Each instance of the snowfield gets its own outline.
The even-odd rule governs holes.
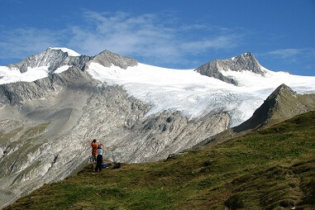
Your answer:
[[[239,72],[233,71],[221,71],[226,76],[233,77],[239,84],[239,86],[235,86],[217,79],[201,75],[192,69],[188,70],[180,70],[163,68],[139,63],[137,66],[131,67],[125,70],[115,66],[105,67],[97,63],[91,63],[87,71],[95,79],[105,82],[110,85],[122,85],[130,95],[152,105],[152,109],[148,114],[158,113],[167,110],[180,111],[189,118],[196,118],[210,112],[226,111],[232,115],[231,126],[235,126],[248,119],[253,113],[263,102],[273,90],[283,83],[285,83],[299,93],[308,93],[315,92],[315,77],[297,76],[281,72],[274,72],[264,69],[266,73],[265,76],[248,71],[243,71]]]
[[[152,106],[151,110],[147,115],[161,112],[165,110],[176,111],[180,111],[186,116],[191,119],[200,117],[210,112],[218,112],[225,111],[229,113],[232,118],[230,126],[235,126],[250,118],[253,113],[263,102],[273,90],[283,83],[289,86],[297,92],[302,94],[315,92],[315,77],[293,75],[283,72],[274,72],[263,68],[265,75],[256,74],[250,71],[222,71],[222,74],[232,78],[238,82],[238,86],[233,85],[214,78],[202,75],[192,69],[187,70],[171,69],[163,68],[139,63],[136,66],[123,69],[117,66],[106,67],[94,62],[90,62],[87,72],[95,79],[103,82],[109,85],[122,85],[128,94]],[[49,73],[48,66],[29,68],[26,72],[22,73],[17,69],[4,66],[0,66],[0,84],[10,83],[22,81],[29,82],[47,77]],[[67,70],[70,66],[65,65],[58,68],[54,73],[60,73]]]
[[[18,82],[30,82],[44,78],[48,77],[49,73],[49,66],[45,66],[35,67],[34,68],[28,67],[26,72],[22,73],[16,68],[10,68],[6,66],[0,66],[0,85],[3,84]],[[71,66],[67,65],[64,65],[55,70],[54,73],[61,73],[64,71],[68,70]]]
[[[4,66],[0,66],[0,85],[3,84],[18,82],[31,82],[40,79],[48,77],[49,70],[48,72],[48,70],[49,66],[43,66],[32,68],[28,67],[26,72],[22,73],[16,68],[11,68]]]

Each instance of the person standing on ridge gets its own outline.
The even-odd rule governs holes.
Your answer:
[[[92,161],[95,162],[97,161],[97,154],[98,156],[97,150],[99,145],[98,144],[96,140],[97,139],[93,139],[92,143],[91,141],[92,153]]]
[[[102,154],[103,156],[103,148],[102,150],[103,145],[101,144],[100,144],[97,149],[97,154],[98,152],[97,159],[97,163],[95,168],[95,172],[99,172],[97,171],[101,172],[102,168],[103,160]]]

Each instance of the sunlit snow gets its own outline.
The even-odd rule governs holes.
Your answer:
[[[104,82],[108,85],[122,85],[130,95],[148,104],[152,107],[148,115],[168,110],[173,111],[180,111],[190,119],[202,116],[210,112],[215,113],[225,111],[229,113],[232,117],[231,126],[237,125],[249,118],[275,88],[284,83],[299,93],[315,93],[315,77],[293,75],[283,72],[275,72],[265,69],[265,76],[248,71],[222,71],[223,75],[233,78],[238,82],[238,86],[226,83],[214,78],[204,76],[192,70],[180,70],[163,68],[139,63],[137,66],[122,69],[117,66],[105,67],[97,63],[93,62],[89,64],[87,71],[93,78]],[[48,66],[29,68],[26,72],[22,73],[17,69],[4,66],[0,66],[0,84],[22,81],[29,82],[37,80],[48,76]],[[58,68],[54,73],[60,73],[67,70],[71,66],[65,65]]]
[[[17,82],[23,81],[24,82],[30,82],[47,77],[48,77],[48,68],[50,67],[46,66],[34,67],[35,68],[28,67],[26,72],[22,73],[16,68],[11,68],[4,66],[0,66],[0,84],[12,83]]]
[[[315,77],[304,77],[278,73],[266,70],[266,76],[264,76],[247,71],[238,72],[230,71],[224,72],[225,76],[230,76],[239,82],[240,86],[235,86],[210,77],[204,76],[192,70],[179,70],[162,68],[143,64],[139,64],[134,67],[130,67],[126,70],[120,68],[116,66],[106,67],[96,63],[91,63],[87,71],[96,79],[105,82],[110,85],[116,84],[121,85],[126,89],[129,94],[153,106],[148,114],[158,113],[164,110],[182,111],[182,113],[190,118],[199,117],[207,113],[212,112],[226,111],[231,114],[232,118],[231,126],[236,125],[248,119],[274,89],[281,84],[285,83],[299,93],[315,92]]]
[[[68,70],[68,68],[72,67],[68,65],[63,65],[65,66],[62,66],[58,68],[53,72],[56,73],[61,73],[67,70]]]
[[[45,66],[35,67],[34,68],[28,67],[26,72],[22,73],[16,68],[10,68],[6,66],[0,66],[0,84],[4,84],[18,82],[31,82],[40,79],[48,77],[49,73],[49,66]],[[55,70],[54,73],[60,73],[65,71],[72,66],[66,65],[64,65]]]

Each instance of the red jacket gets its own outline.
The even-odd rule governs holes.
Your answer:
[[[98,143],[96,142],[92,142],[91,145],[92,149],[92,153],[93,155],[97,155],[98,153],[97,154]]]

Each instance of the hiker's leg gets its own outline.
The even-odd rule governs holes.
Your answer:
[[[100,172],[103,168],[103,158],[101,154],[100,157]]]
[[[97,167],[99,171],[101,171],[102,165],[102,160],[100,155],[98,155],[97,158]]]

